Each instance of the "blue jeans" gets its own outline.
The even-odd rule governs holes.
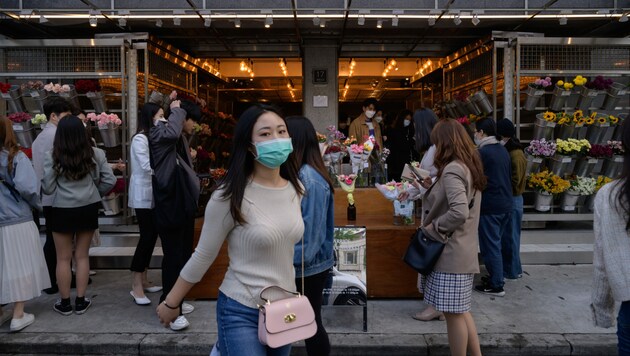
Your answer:
[[[522,269],[520,257],[520,250],[521,228],[523,212],[523,195],[513,196],[514,208],[511,215],[511,220],[506,229],[501,239],[502,254],[503,262],[503,277],[511,279],[515,279],[522,275]]]
[[[489,274],[489,287],[494,288],[502,288],[504,284],[503,273],[503,265],[501,247],[502,249],[502,238],[510,222],[511,211],[507,213],[488,215],[480,215],[478,231],[479,233],[479,242],[481,255],[484,263]]]
[[[626,356],[630,355],[630,301],[621,302],[621,306],[618,314],[617,321],[618,350],[618,356]]]
[[[247,307],[219,292],[216,309],[217,316],[218,336],[219,349],[221,356],[240,356],[244,355],[253,356],[286,356],[290,355],[291,345],[287,345],[279,348],[271,348],[261,344],[258,338],[258,317],[259,313],[258,309]]]

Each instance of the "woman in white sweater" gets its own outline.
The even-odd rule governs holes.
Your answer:
[[[592,308],[595,324],[602,327],[612,327],[616,301],[621,303],[617,317],[618,355],[630,355],[630,207],[630,123],[626,120],[623,126],[622,140],[625,151],[624,165],[621,178],[601,188],[596,196],[594,206],[594,232],[595,236],[593,265],[594,269],[592,297]]]
[[[258,305],[265,302],[259,298],[260,291],[267,286],[277,286],[290,291],[295,291],[295,274],[293,264],[294,245],[300,241],[304,230],[300,207],[303,189],[298,179],[297,166],[286,161],[292,147],[285,121],[272,107],[260,105],[255,105],[244,112],[236,125],[230,163],[227,174],[213,194],[206,208],[204,223],[196,250],[181,272],[176,284],[156,310],[161,321],[166,327],[179,315],[178,306],[194,284],[199,282],[216,257],[224,241],[228,242],[229,267],[221,285],[217,305],[218,344],[222,354],[255,356],[290,355],[290,345],[274,349],[260,343],[258,339]],[[266,290],[264,297],[271,300],[288,297],[277,289]]]

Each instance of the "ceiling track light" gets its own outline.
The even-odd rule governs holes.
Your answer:
[[[118,19],[118,25],[121,27],[126,27],[127,23],[127,19],[123,17],[122,17]]]
[[[365,15],[359,15],[358,19],[357,20],[358,25],[363,26],[365,23]]]
[[[628,13],[622,13],[621,17],[619,17],[618,22],[619,22],[623,23],[628,22]]]
[[[459,26],[460,25],[462,21],[459,14],[458,14],[454,17],[453,21],[456,26]]]
[[[235,28],[239,28],[241,27],[241,23],[240,19],[236,18],[234,21],[234,26]]]
[[[559,25],[567,25],[568,22],[568,18],[565,16],[559,18]]]
[[[433,17],[429,17],[428,20],[428,26],[434,26],[436,22],[436,19]]]
[[[474,26],[477,26],[480,22],[480,21],[477,14],[473,14],[473,17],[471,21]]]
[[[211,21],[212,21],[210,17],[209,17],[205,19],[204,20],[204,26],[206,27],[210,27],[211,25]]]
[[[321,22],[321,18],[320,20],[319,16],[317,16],[312,19],[312,21],[314,26],[319,26]]]
[[[377,21],[377,25],[376,27],[380,29],[380,27],[381,29],[383,25],[383,21],[382,19],[378,19]]]
[[[162,27],[163,23],[164,22],[160,19],[159,18],[156,22],[156,27]]]
[[[326,20],[322,19],[319,26],[321,28],[325,28],[326,26]]]
[[[94,16],[90,16],[89,21],[90,26],[93,27],[97,27],[98,21],[96,17]]]
[[[49,21],[44,15],[40,15],[39,20],[39,22],[40,24],[45,23]]]
[[[392,27],[397,27],[399,23],[399,20],[398,15],[394,15],[396,16],[392,18]]]
[[[273,19],[272,15],[267,15],[265,19],[265,28],[270,28],[273,23]]]
[[[180,26],[181,24],[181,18],[177,17],[174,17],[173,20],[173,24],[176,26]]]

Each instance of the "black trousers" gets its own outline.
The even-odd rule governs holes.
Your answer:
[[[302,291],[302,280],[300,275],[295,277],[300,277],[295,279],[297,290],[305,295],[311,304],[314,310],[317,327],[317,333],[312,337],[305,340],[307,354],[310,356],[326,356],[330,354],[331,348],[328,335],[322,323],[321,314],[321,309],[323,298],[323,290],[330,273],[330,269],[315,275],[304,277],[304,291]]]
[[[149,266],[158,235],[155,220],[154,209],[135,209],[139,227],[140,237],[131,264],[130,270],[134,272],[144,272]]]
[[[44,206],[43,211],[44,217],[46,221],[46,240],[43,249],[44,255],[46,262],[52,287],[56,287],[56,264],[57,266],[56,250],[52,233],[52,224],[51,226],[52,218],[52,206]]]
[[[193,247],[194,221],[193,217],[180,226],[175,228],[166,228],[157,224],[157,230],[161,240],[163,252],[162,271],[162,279],[163,293],[160,298],[160,303],[164,300],[173,287],[183,267],[191,256]]]

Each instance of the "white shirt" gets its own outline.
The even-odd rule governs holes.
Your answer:
[[[149,209],[154,208],[152,186],[152,171],[150,163],[149,146],[147,137],[143,134],[138,134],[133,137],[130,150],[130,158],[131,172],[128,202],[128,206],[132,208],[145,209]]]

